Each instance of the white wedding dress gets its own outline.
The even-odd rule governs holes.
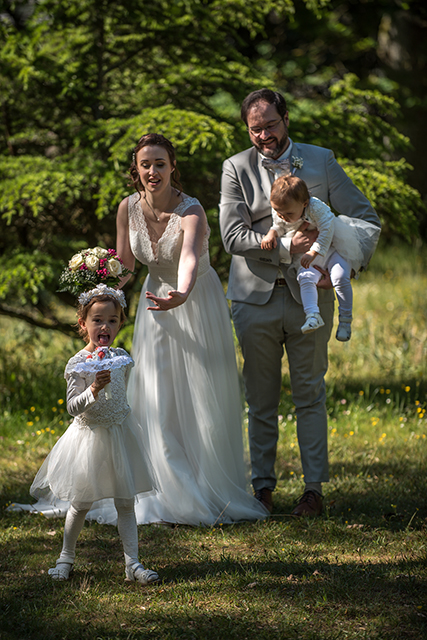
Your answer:
[[[132,354],[135,364],[128,384],[128,399],[135,419],[149,431],[149,454],[161,491],[135,503],[138,524],[160,522],[209,525],[264,518],[268,515],[262,504],[246,491],[242,437],[240,393],[229,310],[219,278],[209,263],[208,242],[209,230],[204,242],[195,285],[185,304],[168,311],[146,311],[152,303],[146,300],[145,292],[149,291],[159,297],[167,297],[169,290],[177,288],[177,273],[182,243],[181,217],[190,206],[199,203],[196,199],[186,197],[171,215],[163,235],[157,240],[150,232],[136,192],[129,199],[128,211],[131,247],[136,259],[150,268],[142,290],[135,325]],[[115,511],[102,504],[89,515],[101,522],[115,522]]]

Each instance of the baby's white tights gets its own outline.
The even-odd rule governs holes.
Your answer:
[[[350,278],[351,274],[351,268],[349,264],[336,250],[330,257],[325,267],[330,272],[331,281],[336,293],[338,300],[340,317],[352,318],[353,294]],[[317,284],[320,279],[322,274],[311,265],[308,269],[303,269],[298,272],[297,280],[300,286],[301,296],[303,306],[306,315],[315,313],[319,313]]]

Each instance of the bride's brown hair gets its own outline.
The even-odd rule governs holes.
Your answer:
[[[171,164],[174,169],[171,175],[171,181],[181,194],[182,190],[182,186],[180,182],[180,174],[176,166],[176,158],[174,146],[168,139],[161,134],[149,133],[141,137],[133,151],[132,162],[129,169],[133,185],[140,194],[145,191],[145,190],[141,182],[136,163],[136,156],[141,149],[146,146],[161,146],[167,151]]]

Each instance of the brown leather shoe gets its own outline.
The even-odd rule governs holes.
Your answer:
[[[292,515],[297,516],[304,516],[313,517],[321,515],[322,511],[322,497],[314,491],[308,490],[303,494],[299,500],[298,504],[292,512]]]
[[[267,510],[271,513],[273,509],[272,491],[266,488],[261,489],[254,492],[255,498],[260,501]]]

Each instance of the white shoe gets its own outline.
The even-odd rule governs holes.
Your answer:
[[[351,336],[351,319],[344,318],[340,318],[339,323],[336,334],[336,338],[338,341],[345,342],[350,340]]]
[[[161,581],[158,575],[155,571],[144,569],[143,565],[136,563],[131,566],[127,566],[125,570],[126,576],[126,581],[131,582],[139,582],[140,584],[147,585]]]
[[[305,324],[301,328],[301,332],[304,334],[312,332],[318,329],[323,326],[324,326],[324,322],[322,318],[319,313],[313,313],[307,315]]]
[[[50,575],[53,580],[58,580],[63,581],[68,580],[71,573],[73,569],[73,564],[67,563],[57,562],[55,567],[48,570],[48,575]]]

